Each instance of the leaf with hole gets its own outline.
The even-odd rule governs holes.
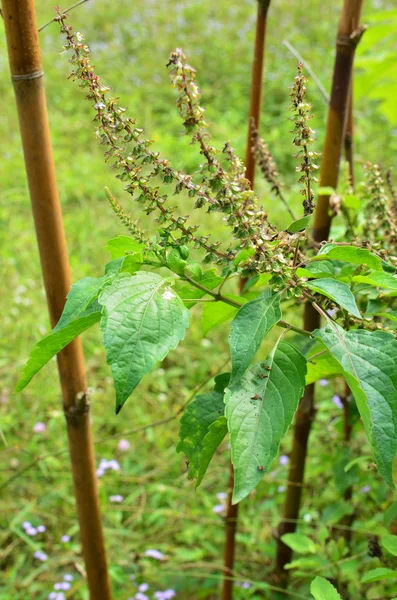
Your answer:
[[[288,343],[279,340],[265,362],[256,363],[249,367],[242,377],[236,381],[231,380],[230,385],[225,394],[226,416],[228,423],[234,470],[234,480],[233,503],[239,502],[253,490],[268,469],[278,453],[280,442],[290,426],[305,386],[306,360],[298,350]]]
[[[280,295],[273,293],[269,290],[265,290],[258,298],[249,302],[240,308],[232,322],[229,340],[232,363],[231,385],[236,382],[245,372],[263,340],[266,335],[271,329],[281,318],[280,299]]]
[[[339,325],[332,323],[324,330],[319,330],[315,332],[316,337],[322,341],[342,367],[343,374],[355,398],[359,412],[362,418],[367,436],[373,448],[376,462],[381,474],[389,485],[393,487],[392,465],[397,451],[397,340],[389,333],[377,331],[372,332],[360,329],[345,332]]]

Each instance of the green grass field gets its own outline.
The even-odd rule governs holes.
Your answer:
[[[108,470],[98,481],[115,600],[134,598],[137,588],[131,577],[150,586],[150,592],[173,588],[179,600],[217,598],[222,569],[223,519],[213,508],[222,502],[216,496],[227,489],[229,454],[225,441],[198,491],[187,479],[184,457],[175,453],[179,422],[173,416],[200,384],[207,385],[227,361],[227,340],[221,328],[201,341],[199,309],[186,339],[136,390],[118,418],[114,413],[114,395],[110,372],[100,345],[99,328],[88,332],[83,339],[92,404],[92,423],[97,459],[118,460],[120,471]],[[0,94],[3,102],[0,117],[0,233],[1,237],[0,356],[0,600],[44,600],[66,573],[75,577],[65,598],[80,600],[88,598],[80,549],[61,402],[55,360],[39,373],[23,393],[12,393],[30,349],[50,329],[27,188],[12,88],[9,76],[3,24],[0,19]],[[216,142],[229,140],[244,157],[256,1],[201,0],[114,2],[92,0],[70,14],[70,23],[84,34],[99,73],[129,111],[145,127],[162,154],[173,159],[174,166],[192,172],[200,159],[180,133],[182,128],[175,109],[175,94],[169,84],[165,64],[172,48],[182,47],[196,69]],[[111,169],[104,165],[101,150],[93,137],[92,114],[81,89],[66,79],[69,69],[55,23],[42,32],[41,37],[52,138],[73,279],[100,274],[108,253],[103,249],[108,239],[124,232],[108,207],[103,190],[107,184],[135,215]],[[348,477],[356,484],[352,502],[357,512],[352,560],[343,562],[333,556],[323,556],[321,565],[296,574],[290,597],[309,598],[308,585],[315,574],[345,576],[352,600],[381,598],[364,595],[358,584],[358,572],[373,560],[365,554],[369,536],[384,531],[383,511],[391,504],[391,494],[373,470],[368,476],[367,462],[345,475],[342,468],[347,450],[341,446],[341,413],[331,401],[334,390],[331,384],[319,389],[324,407],[313,432],[300,526],[301,531],[325,540],[329,525],[336,523],[346,508],[338,497]],[[261,132],[273,151],[285,180],[291,183],[295,177],[288,117],[288,90],[295,74],[296,60],[281,42],[286,39],[300,51],[329,90],[333,64],[335,35],[341,3],[306,0],[296,3],[281,0],[272,6],[269,23]],[[275,550],[273,534],[282,504],[287,467],[276,463],[272,471],[241,506],[236,567],[237,580],[251,582],[251,588],[236,587],[236,598],[269,597],[257,593],[271,568]],[[366,87],[369,74],[357,72],[356,161],[377,160],[385,167],[391,166],[397,152],[397,136],[384,105]],[[324,134],[326,106],[314,82],[308,82],[320,150]],[[258,177],[258,189],[270,214],[278,223],[288,225],[288,217],[278,206]],[[379,55],[385,52],[376,27],[365,35],[358,55],[362,62],[375,46]],[[351,458],[369,453],[359,425],[351,447]],[[39,24],[53,17],[53,4],[48,0],[37,0]],[[383,0],[366,4],[367,21],[393,5]],[[45,526],[47,530],[34,536],[26,535],[22,523]],[[145,556],[147,549],[157,549],[165,555],[161,561]],[[206,215],[207,231],[217,231],[219,221]],[[122,451],[117,446],[120,440],[129,439],[130,449]],[[38,550],[49,555],[44,562],[33,557]],[[121,505],[110,500],[115,494],[125,496]],[[296,192],[290,203],[298,207],[300,195]],[[37,423],[45,423],[45,432],[35,432]],[[285,452],[289,450],[289,436],[282,445]],[[167,424],[154,424],[170,417]],[[299,324],[299,314],[290,317]]]

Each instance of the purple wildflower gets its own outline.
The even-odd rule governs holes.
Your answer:
[[[135,600],[149,600],[149,598],[146,594],[139,592],[135,595]]]
[[[70,540],[70,536],[68,535],[63,535],[61,538],[61,542],[64,543],[68,543]]]
[[[149,588],[149,584],[145,583],[143,583],[139,585],[138,590],[140,592],[146,592]]]
[[[39,525],[37,528],[37,532],[42,533],[44,533],[46,531],[46,527],[43,525]]]
[[[40,551],[36,551],[35,553],[34,551],[34,558],[42,562],[45,562],[48,558],[48,557],[44,552]]]
[[[277,489],[277,490],[279,493],[283,493],[286,489],[286,487],[284,486],[279,486]]]
[[[362,487],[359,491],[359,493],[364,494],[368,493],[370,490],[371,489],[369,485],[366,485]]]
[[[27,527],[25,530],[26,534],[33,537],[37,535],[38,531],[36,528],[32,527]]]
[[[319,382],[322,387],[324,387],[328,385],[329,383],[330,382],[326,379],[320,379]]]
[[[163,591],[159,591],[154,594],[154,599],[157,600],[171,600],[176,596],[176,592],[172,589],[170,589]]]
[[[340,396],[339,396],[335,394],[332,398],[332,402],[340,409],[344,408],[343,407],[343,404],[341,399]]]
[[[220,493],[216,493],[218,494],[216,495],[219,500],[225,500],[227,497],[227,493],[225,492],[218,492]]]
[[[249,589],[251,587],[251,583],[247,582],[248,581],[241,582],[237,581],[235,584],[237,588],[238,587],[245,589]]]
[[[150,557],[157,560],[162,560],[164,557],[163,553],[161,551],[154,549],[149,549],[144,552],[145,556]]]
[[[215,514],[221,514],[224,510],[225,508],[223,504],[217,504],[219,505],[215,505],[212,510]]]
[[[33,431],[36,433],[42,433],[46,430],[46,426],[45,423],[41,422],[37,422],[33,427]]]
[[[123,452],[125,452],[129,450],[130,448],[130,442],[126,439],[121,439],[118,444],[118,449]]]
[[[123,495],[117,494],[109,497],[109,501],[112,503],[122,503],[124,499]]]
[[[65,580],[63,581],[67,581],[69,582],[73,581],[74,578],[72,574],[65,574],[63,578]]]
[[[279,459],[279,461],[280,465],[284,466],[288,464],[289,460],[289,457],[286,455],[281,455]]]

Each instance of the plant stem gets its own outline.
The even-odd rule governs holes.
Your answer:
[[[363,0],[344,0],[337,36],[333,78],[320,178],[320,187],[337,187],[344,135],[355,49],[364,30],[359,25]],[[289,521],[289,519],[297,519],[300,509],[302,485],[303,485],[309,435],[315,414],[315,391],[314,384],[310,384],[306,388],[295,418],[291,456],[283,519],[279,525],[276,564],[274,578],[283,588],[288,586],[288,573],[285,569],[285,565],[292,560],[292,550],[283,543],[280,538],[284,533],[296,531],[296,524]],[[313,235],[314,241],[319,243],[328,239],[331,223],[331,217],[329,213],[329,195],[320,195],[316,205]],[[320,315],[315,304],[306,301],[304,309],[304,329],[311,332],[320,326]]]
[[[354,130],[353,111],[353,79],[351,80],[348,104],[348,108],[346,117],[346,121],[344,139],[344,149],[346,161],[348,162],[349,174],[349,179],[350,185],[353,189],[355,185],[354,163],[353,146],[353,134]]]
[[[250,104],[245,162],[245,176],[250,183],[250,188],[254,190],[255,164],[255,156],[251,149],[252,126],[259,131],[259,125],[262,100],[263,72],[265,48],[265,41],[268,9],[270,4],[270,0],[258,0],[254,53],[252,70]],[[231,577],[233,573],[235,552],[235,543],[238,515],[238,504],[233,505],[232,500],[234,481],[234,468],[231,461],[230,466],[229,484],[225,523],[224,575],[222,589],[222,600],[232,600],[233,594],[233,581]],[[239,291],[242,292],[246,280],[239,278]]]
[[[51,323],[53,327],[60,318],[71,283],[67,252],[56,182],[56,178],[51,145],[34,0],[2,0],[2,9],[7,40],[10,68],[14,87],[30,194]],[[90,425],[89,405],[82,349],[78,338],[58,354],[57,359],[64,407],[82,548],[91,600],[110,600],[111,596],[97,488],[97,481]]]
[[[207,288],[201,284],[185,274],[181,278],[187,281],[196,288],[213,297],[216,301],[220,301],[240,309],[245,304],[236,300],[231,299],[216,292]],[[294,326],[284,320],[280,320],[276,325],[285,329],[289,329],[299,334],[311,337],[312,335],[309,331]]]

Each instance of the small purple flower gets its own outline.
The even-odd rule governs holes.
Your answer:
[[[219,500],[225,500],[227,497],[227,493],[225,492],[220,492],[216,494],[216,495]]]
[[[129,450],[131,445],[129,441],[126,439],[121,439],[118,444],[118,449],[123,452],[125,452]]]
[[[172,589],[170,589],[163,591],[159,591],[154,594],[154,599],[157,600],[171,600],[176,596],[176,592]]]
[[[334,307],[336,308],[330,309],[329,309],[326,311],[328,315],[332,318],[334,318],[338,312],[338,308]]]
[[[120,466],[117,460],[113,459],[108,462],[108,469],[110,469],[116,471],[120,470]]]
[[[343,404],[341,399],[340,396],[339,396],[335,394],[332,398],[332,402],[340,409],[344,408],[343,407]]]
[[[279,493],[283,493],[286,489],[286,487],[284,486],[279,486],[277,489],[277,490]]]
[[[31,524],[29,521],[25,521],[22,523],[22,527],[25,529],[27,529],[33,526]]]
[[[124,499],[123,495],[117,494],[109,497],[109,501],[112,503],[122,503]]]
[[[289,457],[286,455],[281,455],[279,459],[279,461],[280,465],[284,466],[288,464],[289,460]]]
[[[239,582],[239,581],[235,583],[236,587],[239,587],[243,589],[249,589],[251,587],[251,583],[250,583],[246,581],[244,582]]]
[[[48,557],[44,552],[40,551],[36,551],[35,553],[34,551],[34,558],[42,562],[45,562],[48,558]]]
[[[46,426],[45,423],[41,422],[37,422],[33,427],[33,431],[36,433],[42,433],[46,430]]]
[[[48,600],[57,600],[58,596],[59,595],[55,592],[51,592],[48,596]]]
[[[61,538],[61,542],[65,544],[69,542],[70,540],[70,536],[68,535],[63,535]]]
[[[138,590],[140,592],[146,592],[149,588],[149,584],[145,583],[143,583],[139,585]]]
[[[44,533],[46,531],[46,527],[43,525],[39,525],[37,528],[37,532],[42,533]]]
[[[135,595],[135,600],[149,600],[149,598],[146,594],[139,592]]]
[[[225,508],[223,504],[217,504],[219,505],[215,505],[212,510],[214,514],[221,514],[224,510]]]
[[[102,477],[105,473],[105,470],[101,468],[99,468],[96,470],[96,474],[98,478]]]
[[[26,534],[33,537],[37,535],[38,531],[36,528],[32,527],[27,527],[25,530]]]
[[[369,485],[366,485],[362,487],[359,491],[359,493],[364,494],[368,493],[370,490],[371,489]]]
[[[161,551],[154,549],[149,549],[144,552],[145,556],[150,557],[157,560],[162,560],[164,557],[163,553]]]
[[[67,581],[69,582],[73,581],[74,578],[72,574],[65,574],[63,578],[65,580],[63,581]]]
[[[326,387],[329,383],[330,382],[326,379],[320,379],[319,382],[322,387]]]

